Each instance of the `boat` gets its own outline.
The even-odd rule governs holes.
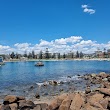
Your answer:
[[[3,58],[4,57],[0,56],[0,66],[5,65],[4,61],[3,63]]]
[[[44,64],[40,61],[36,63],[35,66],[44,66]]]

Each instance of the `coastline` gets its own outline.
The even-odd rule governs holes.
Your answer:
[[[80,59],[71,59],[67,58],[69,59],[39,59],[41,60],[37,59],[33,59],[23,60],[16,59],[10,60],[4,60],[4,62],[22,62],[25,61],[23,62],[28,61],[110,61],[110,58],[96,58],[90,59],[86,58]]]
[[[39,94],[35,94],[37,95],[33,98],[28,99],[28,98],[21,96],[12,95],[8,95],[3,98],[3,103],[0,104],[0,106],[1,108],[6,107],[15,107],[17,108],[13,110],[19,110],[20,106],[21,108],[27,108],[30,110],[30,108],[33,110],[38,110],[36,109],[36,108],[40,107],[40,109],[38,109],[39,110],[42,108],[44,110],[63,110],[67,108],[71,110],[109,110],[110,106],[109,103],[110,105],[110,74],[106,74],[105,72],[102,72],[98,74],[86,74],[82,76],[80,76],[78,77],[86,81],[84,90],[76,90],[65,92],[60,92],[60,94],[56,94],[49,96],[50,95],[44,96],[39,96]],[[52,86],[54,87],[59,86],[56,84],[58,83],[54,81]],[[99,86],[92,89],[92,85],[97,85],[95,84],[99,84]],[[81,80],[80,85],[81,87],[83,82]],[[44,85],[42,86],[46,87],[49,85]],[[17,105],[18,101],[20,103]],[[49,83],[52,84],[52,83],[53,82]],[[33,88],[32,86],[31,89]],[[24,110],[26,109],[22,109]],[[74,82],[75,84],[75,81]],[[12,104],[14,105],[11,105]]]

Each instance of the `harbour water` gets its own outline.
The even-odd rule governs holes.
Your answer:
[[[28,89],[29,91],[29,87],[34,86],[38,87],[37,86],[37,84],[41,84],[46,81],[51,80],[57,80],[64,81],[68,80],[67,76],[71,76],[74,80],[76,79],[77,81],[77,77],[75,76],[79,75],[95,73],[103,72],[110,73],[110,61],[74,61],[67,60],[63,61],[43,61],[44,65],[45,66],[39,67],[33,66],[37,63],[35,61],[19,62],[6,62],[6,64],[5,65],[0,67],[0,93],[1,95],[12,94],[23,94],[24,91]]]

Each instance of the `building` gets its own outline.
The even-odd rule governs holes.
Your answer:
[[[1,55],[0,57],[0,66],[5,64],[3,61],[3,57]]]
[[[108,58],[110,58],[110,49],[107,50]]]
[[[0,63],[3,62],[3,58],[4,57],[0,56]]]

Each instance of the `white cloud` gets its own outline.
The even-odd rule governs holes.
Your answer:
[[[0,54],[7,54],[13,51],[15,50],[9,46],[6,46],[0,45]]]
[[[96,13],[95,12],[95,10],[86,8],[85,7],[84,12],[92,14]]]
[[[82,5],[83,11],[83,12],[91,14],[94,14],[96,11],[93,9],[87,8],[90,6],[86,5]]]
[[[99,43],[96,41],[89,40],[85,40],[80,36],[70,36],[70,37],[58,39],[55,39],[51,41],[49,41],[41,39],[39,43],[35,44],[27,43],[18,43],[14,44],[14,46],[12,47],[8,46],[0,45],[0,54],[4,54],[11,53],[13,50],[16,53],[22,53],[22,54],[26,51],[28,52],[26,53],[32,52],[34,49],[35,53],[39,53],[41,49],[44,53],[47,47],[48,48],[50,52],[54,53],[55,52],[65,53],[72,51],[72,52],[81,51],[85,53],[94,53],[97,49],[98,48],[103,51],[104,48],[109,49],[110,49],[110,40],[109,42],[104,44],[105,43]]]
[[[18,49],[27,48],[32,44],[30,43],[17,43],[13,45],[18,48]]]
[[[88,8],[88,5],[83,5],[80,7],[84,8]]]

